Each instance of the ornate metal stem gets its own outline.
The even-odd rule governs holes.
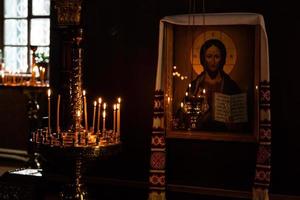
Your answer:
[[[82,180],[82,173],[84,165],[84,163],[83,165],[84,159],[80,156],[77,157],[75,161],[75,167],[73,177],[74,179],[72,184],[67,184],[64,189],[60,194],[60,198],[63,200],[71,200],[69,199],[76,200],[84,200],[88,199],[88,194]]]
[[[71,102],[70,102],[72,118],[72,125],[70,129],[75,132],[80,132],[84,129],[83,128],[81,124],[82,118],[83,105],[82,96],[82,63],[83,59],[82,58],[82,54],[83,50],[81,46],[82,39],[83,29],[79,29],[79,32],[75,35],[73,43],[72,52],[72,65],[70,81],[71,82],[70,87],[70,97]]]

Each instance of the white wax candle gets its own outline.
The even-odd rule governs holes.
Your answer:
[[[105,103],[103,103],[103,111],[102,115],[103,119],[103,127],[102,128],[104,133],[105,129],[105,124],[106,110],[107,104]]]
[[[120,112],[121,108],[120,104],[121,102],[121,98],[118,98],[117,111],[117,130],[119,137],[120,135]]]
[[[94,105],[93,116],[93,124],[92,129],[93,133],[95,129],[95,123],[96,111],[96,107],[97,103],[98,102],[94,101]]]
[[[203,94],[204,100],[204,104],[207,104],[206,91],[207,90],[203,89]]]
[[[121,97],[118,98],[119,110],[118,108],[119,112],[119,115],[117,116],[118,124],[119,122],[117,129],[119,135],[120,137],[121,129]]]
[[[104,109],[103,114],[103,134],[104,134],[106,126],[105,125],[106,111]]]
[[[60,122],[59,124],[60,118],[60,100],[61,96],[59,93],[57,101],[57,133],[60,133]]]
[[[87,133],[88,131],[88,127],[87,112],[87,107],[86,96],[86,92],[87,91],[83,90],[84,105],[84,111],[85,123],[85,127]]]
[[[116,110],[117,106],[115,103],[113,106],[113,132],[116,133]]]
[[[48,89],[47,93],[48,95],[48,132],[50,135],[51,131],[51,106],[50,108],[51,104],[50,101],[51,103],[51,97],[50,99],[51,93],[51,89]]]
[[[100,122],[101,112],[101,108],[102,98],[98,98],[98,114],[97,127],[97,131],[100,132]]]

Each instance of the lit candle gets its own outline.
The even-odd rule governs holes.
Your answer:
[[[104,109],[103,114],[103,135],[105,132],[105,121],[106,115],[106,111]]]
[[[203,94],[204,100],[204,104],[207,104],[206,91],[207,90],[203,89]]]
[[[169,105],[170,101],[170,97],[167,97],[167,102]]]
[[[57,133],[60,133],[60,126],[59,122],[60,114],[60,99],[61,97],[59,93],[57,101]]]
[[[32,78],[31,76],[32,80],[32,83],[35,84],[36,82],[35,83],[36,79],[35,81],[38,72],[38,68],[35,64],[32,69]]]
[[[76,113],[77,119],[75,131],[76,135],[77,134],[80,132],[81,128],[81,123],[80,125],[81,119],[81,111],[79,110],[78,109]],[[74,136],[76,137],[75,140],[76,141],[78,142],[78,135]],[[79,142],[80,144],[80,139]]]
[[[41,67],[39,67],[40,75],[40,77],[41,83],[45,83],[44,82],[45,68]]]
[[[182,101],[180,105],[181,107],[182,109],[184,105],[184,104]]]
[[[86,92],[87,91],[83,90],[83,94],[84,106],[84,111],[85,125],[86,132],[88,132],[88,127],[87,112],[87,107],[86,96]]]
[[[97,131],[100,132],[100,122],[101,112],[101,108],[102,98],[98,98],[98,114],[97,127]]]
[[[105,130],[105,121],[104,116],[106,116],[106,110],[107,104],[105,103],[103,103],[103,128],[102,128],[104,132]]]
[[[93,116],[93,124],[92,129],[93,133],[95,129],[95,123],[96,111],[96,107],[97,103],[98,102],[94,101],[94,105]]]
[[[118,99],[117,110],[117,128],[118,136],[120,136],[120,113],[121,105],[120,107],[121,100],[120,96]]]
[[[31,77],[32,81],[31,79],[32,83],[35,79],[35,75],[34,66],[32,68],[32,72],[31,76],[32,75]]]
[[[50,103],[51,89],[48,89],[47,94],[48,92],[48,134],[52,133],[51,132],[51,124],[50,126],[51,122],[50,124],[51,118],[51,110],[50,105],[51,107]]]
[[[113,106],[113,132],[116,133],[116,110],[117,106],[115,103]]]

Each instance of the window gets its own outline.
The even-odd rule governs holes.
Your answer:
[[[12,73],[31,73],[32,59],[32,54],[31,47],[36,45],[37,49],[34,53],[41,55],[42,53],[45,57],[49,57],[50,47],[50,0],[3,0],[3,51],[5,67],[5,71]]]

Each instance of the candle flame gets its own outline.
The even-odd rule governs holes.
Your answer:
[[[77,112],[77,116],[80,117],[81,114],[79,109]]]
[[[119,96],[118,101],[119,105],[121,102],[121,98]]]
[[[48,89],[47,93],[49,98],[51,95],[51,89]]]
[[[83,91],[83,96],[87,95],[86,94],[86,91],[84,89]]]
[[[203,94],[207,93],[206,92],[205,88],[204,90],[203,88]]]
[[[117,105],[115,103],[113,106],[113,107],[114,112],[117,108]]]
[[[183,106],[183,102],[181,102],[180,106],[181,104],[181,109]]]
[[[185,95],[188,96],[188,92],[186,92]]]
[[[107,104],[106,103],[103,103],[103,108],[105,111]]]
[[[106,111],[104,109],[103,114],[103,118],[107,117],[106,116]]]
[[[119,111],[120,106],[119,102],[116,106],[116,107]]]
[[[102,98],[100,98],[102,97],[98,98],[98,103],[101,104],[102,102]]]
[[[94,106],[98,105],[97,104],[97,101],[94,101]]]

